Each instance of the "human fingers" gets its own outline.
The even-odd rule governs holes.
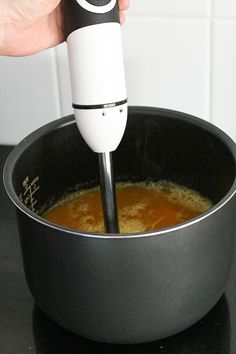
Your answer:
[[[128,8],[130,4],[130,0],[119,0],[120,17],[120,22],[122,25],[125,21],[125,15],[124,10],[125,12]]]
[[[120,11],[126,11],[128,8],[130,4],[130,0],[119,0],[119,7]]]

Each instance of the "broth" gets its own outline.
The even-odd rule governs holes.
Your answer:
[[[123,233],[135,233],[155,230],[181,223],[199,215],[207,210],[212,206],[212,202],[194,190],[166,181],[160,181],[156,183],[116,183],[116,193],[120,232]],[[83,190],[69,195],[44,213],[43,217],[52,222],[60,225],[85,232],[105,233],[104,229],[102,205],[101,201],[100,188],[97,187],[92,189]]]

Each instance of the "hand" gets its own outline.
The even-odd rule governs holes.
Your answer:
[[[35,53],[44,49],[52,47],[63,42],[64,40],[62,29],[62,23],[60,7],[60,0],[0,0],[0,55],[17,56],[29,55]],[[121,24],[125,21],[124,11],[129,7],[129,0],[119,0],[120,16]]]

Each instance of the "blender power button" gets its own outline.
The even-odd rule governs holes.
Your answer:
[[[110,11],[114,8],[116,4],[116,0],[76,0],[78,4],[86,10],[90,12],[97,13],[106,13]]]
[[[87,0],[87,2],[95,6],[104,6],[110,3],[112,1],[110,0]]]

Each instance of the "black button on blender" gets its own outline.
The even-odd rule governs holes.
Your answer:
[[[112,1],[110,0],[87,0],[88,3],[95,6],[103,6],[107,5]]]

